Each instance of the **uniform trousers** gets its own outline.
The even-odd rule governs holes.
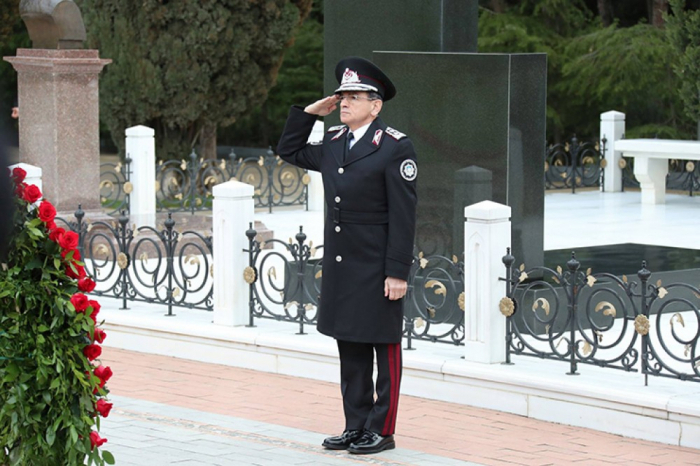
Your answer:
[[[395,431],[400,386],[402,371],[402,361],[401,344],[376,344],[351,342],[338,340],[341,371],[341,390],[347,430],[359,430],[366,429],[384,436],[393,435]],[[377,364],[376,399],[373,378],[374,356],[376,352]]]

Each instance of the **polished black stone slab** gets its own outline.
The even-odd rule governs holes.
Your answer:
[[[618,276],[626,275],[632,278],[636,278],[636,274],[642,267],[642,261],[646,261],[646,268],[653,273],[700,269],[700,250],[651,245],[630,243],[607,245],[571,249],[549,250],[544,253],[545,265],[551,268],[559,266],[566,270],[566,263],[571,257],[571,253],[575,252],[576,259],[581,263],[581,268],[585,270],[592,268],[593,273],[606,272]]]
[[[465,52],[477,52],[478,16],[478,0],[324,0],[324,87],[326,95],[330,95],[338,86],[333,73],[335,65],[341,58],[348,56],[360,56],[371,60],[373,51]],[[327,123],[333,125],[337,124],[337,115],[328,119]]]
[[[514,254],[530,266],[543,265],[544,188],[543,178],[544,166],[546,91],[546,56],[542,54],[529,55],[445,53],[375,52],[372,58],[394,81],[399,91],[396,98],[385,105],[381,115],[387,123],[410,136],[418,155],[418,184],[419,194],[417,247],[426,254],[461,255],[463,251],[461,237],[453,234],[457,221],[454,217],[455,173],[468,166],[477,166],[492,173],[492,200],[512,207],[512,246]]]

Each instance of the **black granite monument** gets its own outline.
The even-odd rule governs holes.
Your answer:
[[[455,175],[468,166],[476,166],[492,172],[491,200],[512,206],[512,247],[518,261],[530,266],[543,265],[545,111],[546,107],[546,54],[476,54],[478,2],[474,0],[446,0],[426,2],[418,0],[389,0],[378,2],[367,0],[325,0],[325,89],[328,96],[337,86],[333,74],[334,65],[343,56],[356,55],[371,59],[391,77],[398,90],[397,96],[383,108],[382,116],[387,123],[410,136],[416,148],[419,170],[419,194],[417,247],[426,254],[461,255],[464,241],[455,235],[455,206],[463,189],[455,181]],[[325,119],[328,126],[337,124],[337,114]]]

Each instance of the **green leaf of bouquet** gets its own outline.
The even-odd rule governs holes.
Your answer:
[[[55,441],[56,433],[56,432],[51,426],[47,428],[46,435],[46,440],[49,446],[52,446]]]
[[[78,434],[76,429],[74,425],[71,425],[69,430],[72,443],[77,443],[78,439]]]
[[[9,364],[5,370],[6,376],[5,374],[4,381],[7,382],[12,382],[17,379],[18,376],[20,372],[19,368],[15,362],[13,362]]]
[[[60,259],[56,258],[54,258],[53,263],[54,263],[54,267],[59,270],[61,269],[61,263]]]
[[[115,464],[115,460],[113,455],[108,451],[102,451],[102,457],[105,462],[110,465],[114,465]]]

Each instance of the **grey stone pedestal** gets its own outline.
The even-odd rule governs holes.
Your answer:
[[[44,197],[53,203],[58,211],[73,212],[80,203],[85,211],[101,210],[99,188],[99,104],[98,85],[99,73],[111,60],[100,59],[97,50],[17,49],[17,57],[3,57],[10,62],[18,73],[18,85],[20,148],[19,161],[41,167],[43,171],[43,187]]]

